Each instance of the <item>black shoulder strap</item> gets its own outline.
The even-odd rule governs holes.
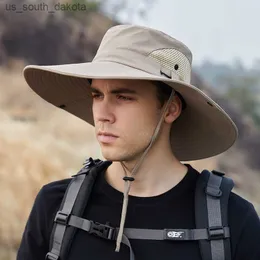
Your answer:
[[[228,221],[228,202],[230,193],[234,185],[233,181],[231,179],[224,177],[224,174],[216,171],[211,172],[204,170],[198,180],[196,189],[195,200],[195,207],[196,229],[207,229],[208,231],[209,239],[199,241],[201,254],[203,260],[231,260],[230,238],[224,236],[225,230],[229,232]]]
[[[73,238],[76,232],[75,227],[67,226],[71,215],[82,216],[83,213],[87,205],[91,192],[93,186],[96,178],[99,173],[109,166],[113,162],[109,161],[94,160],[90,158],[84,163],[84,167],[74,176],[69,185],[64,196],[59,210],[56,215],[50,241],[50,252],[46,256],[45,260],[65,260],[68,253],[70,249]]]

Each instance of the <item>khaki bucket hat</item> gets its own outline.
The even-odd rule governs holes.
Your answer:
[[[90,88],[90,79],[135,79],[157,81],[162,81],[181,94],[185,101],[186,106],[181,115],[173,124],[171,130],[171,144],[174,155],[181,161],[189,161],[207,158],[223,153],[233,145],[238,135],[237,127],[225,111],[214,101],[198,88],[191,84],[192,53],[183,43],[158,30],[146,27],[133,25],[118,25],[110,28],[105,34],[94,58],[91,62],[45,66],[33,65],[26,66],[23,71],[24,78],[32,90],[49,103],[70,113],[94,126],[92,111],[92,98]]]

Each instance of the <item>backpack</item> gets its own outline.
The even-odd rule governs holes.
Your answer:
[[[230,232],[228,224],[228,205],[229,195],[234,185],[233,181],[225,176],[222,172],[203,170],[196,184],[195,201],[195,211],[196,229],[185,229],[185,227],[159,230],[155,229],[142,229],[124,228],[124,231],[122,243],[126,244],[130,250],[130,260],[135,260],[134,252],[129,239],[169,240],[183,240],[198,240],[201,254],[203,260],[231,260]],[[72,180],[68,186],[59,209],[56,214],[50,240],[50,250],[46,255],[45,260],[65,260],[68,254],[75,234],[77,229],[81,229],[87,232],[103,239],[116,240],[117,234],[119,227],[113,227],[107,224],[81,218],[86,207],[91,193],[92,188],[99,173],[105,170],[113,162],[109,161],[102,161],[98,159],[94,160],[91,157],[85,161],[84,166],[77,174],[72,176]]]

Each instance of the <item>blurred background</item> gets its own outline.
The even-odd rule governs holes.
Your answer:
[[[44,65],[90,61],[94,56],[101,40],[107,29],[116,24],[130,23],[148,26],[161,30],[184,42],[193,52],[193,68],[192,83],[204,91],[228,112],[239,128],[239,139],[233,147],[221,155],[205,160],[190,162],[197,170],[206,169],[223,171],[235,181],[235,192],[252,202],[260,215],[260,40],[260,34],[258,34],[260,2],[256,0],[241,1],[229,0],[210,1],[202,0],[193,1],[185,0],[141,0],[137,1],[117,0],[89,1],[85,0],[58,1],[0,0],[0,210],[0,260],[14,260],[28,216],[37,193],[42,186],[48,182],[67,177],[77,172],[86,158],[90,157],[103,159],[98,144],[95,140],[93,129],[82,121],[56,108],[39,98],[26,84],[22,76],[22,70],[26,64],[39,64]]]

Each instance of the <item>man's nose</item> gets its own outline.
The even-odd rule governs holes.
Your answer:
[[[94,106],[94,114],[96,110],[96,120],[100,122],[108,122],[113,123],[115,119],[114,113],[114,109],[112,101],[109,98],[105,97],[103,99],[96,104]]]

